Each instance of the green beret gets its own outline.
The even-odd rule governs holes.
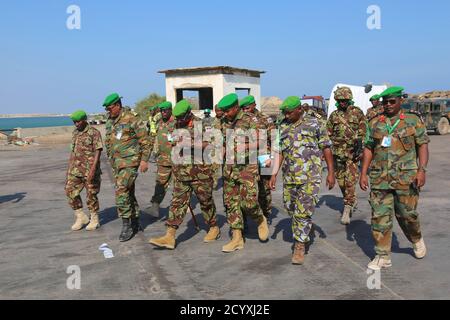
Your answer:
[[[72,120],[73,121],[80,121],[85,120],[87,119],[87,115],[85,111],[82,110],[78,110],[74,112],[70,117]]]
[[[286,98],[280,107],[280,108],[281,111],[290,110],[288,111],[293,110],[300,106],[301,106],[301,100],[299,97],[295,96],[291,96],[287,98]]]
[[[380,95],[377,94],[375,95],[370,98],[370,101],[376,101],[380,99]]]
[[[255,100],[254,96],[250,95],[244,98],[240,101],[240,107],[243,108],[251,105],[256,103]]]
[[[118,102],[122,97],[118,96],[120,95],[116,93],[113,93],[111,94],[105,98],[105,100],[103,104],[104,107],[106,108]]]
[[[237,94],[233,93],[232,93],[223,97],[218,104],[218,109],[224,111],[228,110],[235,106],[235,105],[239,103],[238,96]]]
[[[404,87],[390,87],[380,94],[381,99],[382,98],[395,97],[401,97],[403,94]]]
[[[163,110],[172,109],[172,103],[168,101],[164,101],[166,102],[163,102],[158,105],[160,110]]]
[[[180,100],[175,106],[173,110],[173,115],[176,117],[180,117],[184,115],[193,108],[187,100]]]

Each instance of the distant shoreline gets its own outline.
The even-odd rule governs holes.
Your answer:
[[[61,114],[0,114],[0,118],[35,118],[62,117],[68,117],[71,115]]]

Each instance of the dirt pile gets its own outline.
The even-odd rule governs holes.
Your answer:
[[[279,108],[283,102],[283,100],[278,97],[262,97],[261,100],[261,111],[266,114],[270,116],[275,116],[279,114]]]
[[[410,97],[411,98],[423,100],[424,99],[443,98],[449,98],[450,100],[450,91],[433,91],[429,92],[420,94],[411,94]]]

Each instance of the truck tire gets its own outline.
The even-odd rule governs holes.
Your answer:
[[[444,135],[448,134],[450,130],[450,126],[449,121],[448,119],[443,117],[439,122],[438,125],[437,131],[440,135]]]

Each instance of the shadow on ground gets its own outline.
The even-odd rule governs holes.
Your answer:
[[[23,193],[18,193],[4,196],[0,196],[0,203],[4,203],[8,202],[17,203],[23,200],[25,197],[27,193],[25,192],[21,192]]]

